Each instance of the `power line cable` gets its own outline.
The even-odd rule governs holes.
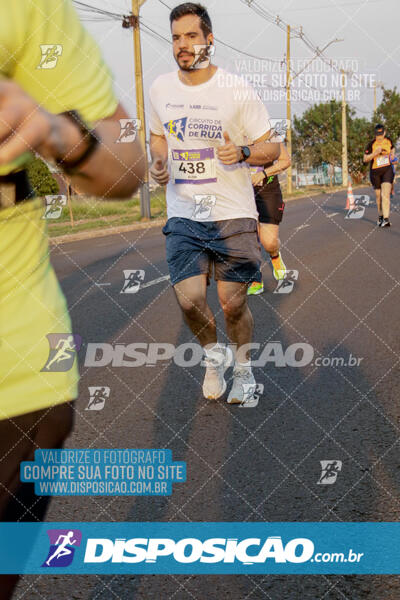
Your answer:
[[[219,43],[243,55],[259,60],[265,61],[271,63],[279,63],[282,62],[278,59],[274,59],[263,57],[257,56],[242,50],[233,46],[214,36],[214,39]],[[158,0],[162,5],[172,11],[172,7],[171,7],[162,0]]]

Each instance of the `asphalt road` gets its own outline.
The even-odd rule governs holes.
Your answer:
[[[370,187],[358,192],[371,195],[371,203],[362,219],[345,219],[345,192],[288,202],[281,231],[284,261],[300,274],[291,294],[277,294],[268,262],[264,265],[265,294],[249,299],[255,322],[255,342],[280,342],[284,351],[293,343],[311,344],[315,357],[307,367],[276,367],[272,362],[255,369],[256,381],[265,386],[257,407],[244,409],[202,399],[201,387],[203,374],[201,366],[183,368],[168,360],[146,367],[84,367],[87,343],[129,344],[134,342],[183,344],[195,341],[184,325],[168,280],[142,287],[137,294],[121,294],[125,270],[145,270],[144,284],[168,276],[162,232],[157,228],[65,244],[52,250],[52,260],[67,298],[76,332],[85,341],[79,354],[82,377],[74,431],[66,447],[99,448],[170,448],[175,460],[187,461],[188,482],[175,485],[171,498],[53,498],[47,520],[64,521],[396,521],[400,519],[399,402],[399,267],[400,233],[399,200],[393,202],[392,227],[381,231],[375,226],[376,214]],[[390,576],[116,576],[94,577],[24,576],[16,598],[72,600],[234,599],[307,600],[399,600],[400,577]],[[102,411],[88,411],[89,386],[108,386],[111,391]],[[318,485],[323,460],[343,462],[334,485]],[[350,354],[360,360],[358,366],[315,366],[316,357],[348,358]],[[214,283],[209,292],[211,307],[216,311],[221,343],[227,341]]]

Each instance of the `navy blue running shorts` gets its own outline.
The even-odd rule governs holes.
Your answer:
[[[249,284],[260,275],[261,251],[257,233],[257,220],[249,218],[241,218],[219,221],[200,222],[189,219],[174,217],[169,219],[163,229],[163,233],[166,237],[166,252],[172,286],[188,278],[202,274],[208,274],[208,282],[214,273],[215,280],[238,282]]]

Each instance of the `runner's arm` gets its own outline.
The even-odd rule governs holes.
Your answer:
[[[97,122],[94,128],[96,133],[100,136],[101,142],[94,153],[82,167],[79,173],[70,177],[72,186],[86,193],[112,198],[121,198],[130,197],[142,183],[144,174],[144,152],[138,139],[131,143],[116,143],[120,135],[120,124],[119,119],[130,118],[120,103],[114,114]],[[79,156],[82,151],[82,142],[79,131],[75,131],[75,138],[71,130],[69,141],[70,153],[66,152],[69,160],[74,160],[74,155]],[[70,121],[64,125],[75,126]]]
[[[267,163],[276,161],[279,157],[281,152],[279,143],[268,142],[270,135],[270,131],[269,131],[254,142],[249,148],[251,152],[250,157],[245,162],[252,165],[257,166],[262,166]]]
[[[363,159],[363,163],[365,164],[370,162],[375,158],[373,155],[373,142],[370,142],[365,149]]]
[[[153,162],[158,159],[162,160],[165,164],[168,160],[168,144],[165,136],[161,135],[154,134],[153,132],[150,132],[150,151]]]
[[[82,156],[87,146],[87,141],[77,124],[61,114],[55,114],[46,110],[29,95],[15,81],[0,81],[0,166],[10,163],[27,151],[36,151],[45,159],[54,160],[65,159],[70,163]],[[101,142],[89,158],[79,169],[79,173],[71,177],[72,184],[84,192],[99,196],[118,197],[129,197],[139,186],[144,170],[143,151],[138,143],[130,144],[116,144],[120,131],[119,118],[128,116],[120,104],[113,116],[98,121],[94,128],[101,138]]]
[[[264,170],[265,175],[269,177],[273,175],[276,175],[283,172],[288,169],[291,164],[291,159],[285,146],[283,143],[280,143],[280,153],[277,161],[272,165]]]
[[[268,162],[274,162],[279,156],[280,151],[279,147],[279,143],[272,143],[268,141],[270,134],[270,130],[267,133],[253,142],[253,144],[248,146],[250,153],[249,158],[244,162],[256,166],[261,166]],[[231,165],[240,162],[242,155],[241,147],[234,144],[230,138],[228,133],[224,131],[225,144],[217,148],[217,155],[220,161],[226,165]]]
[[[365,153],[363,158],[363,162],[366,163],[371,162],[375,157],[380,155],[382,151],[382,147],[378,148],[373,152],[372,153],[366,152]]]
[[[168,144],[165,136],[154,134],[151,130],[150,135],[150,151],[152,159],[152,164],[150,168],[150,175],[155,181],[161,185],[165,185],[169,182],[168,161]]]
[[[291,160],[286,148],[284,144],[280,142],[280,154],[277,161],[272,165],[266,168],[259,172],[254,173],[252,176],[252,182],[253,186],[259,186],[263,185],[266,177],[271,177],[278,174],[283,172],[290,166]]]
[[[269,141],[273,132],[271,125],[269,112],[255,89],[246,85],[244,88],[247,93],[243,96],[244,100],[239,112],[238,124],[241,132],[249,141],[248,146],[250,150],[250,157],[246,159],[246,163],[256,166],[264,166],[266,163],[273,162],[278,159],[280,152],[279,143],[273,143]],[[240,156],[242,155],[240,150]]]

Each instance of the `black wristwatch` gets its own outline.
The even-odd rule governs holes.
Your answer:
[[[56,164],[62,168],[67,175],[73,175],[79,173],[82,166],[90,157],[95,151],[99,145],[101,139],[97,133],[93,129],[92,131],[76,110],[70,110],[60,114],[72,121],[76,125],[77,125],[84,138],[88,142],[88,146],[84,151],[80,157],[72,161],[68,161],[68,158],[56,160]]]
[[[247,146],[242,146],[240,147],[242,154],[242,158],[237,162],[241,163],[245,161],[249,158],[250,158],[251,152],[249,147]]]

